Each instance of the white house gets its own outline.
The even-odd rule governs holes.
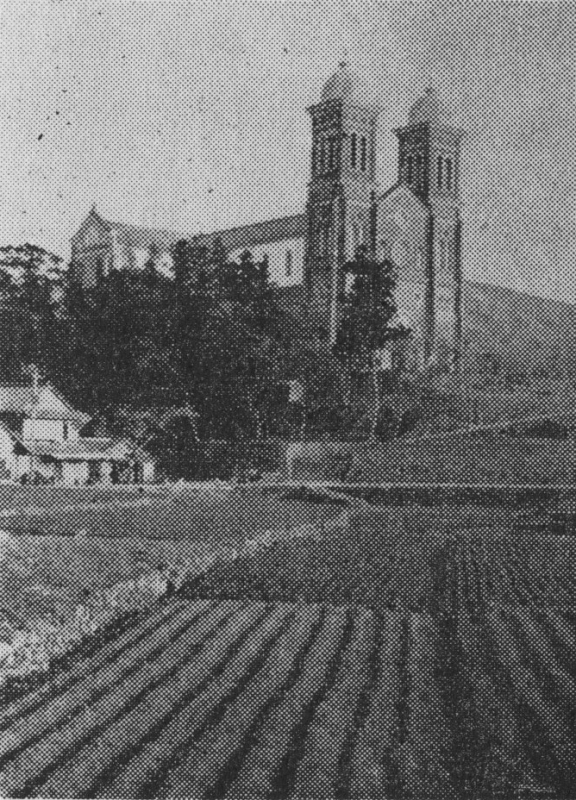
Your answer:
[[[0,459],[4,466],[4,476],[14,481],[25,482],[41,477],[52,482],[70,485],[82,485],[90,483],[149,482],[154,479],[154,463],[150,456],[129,441],[102,437],[97,438],[81,436],[81,430],[90,420],[89,416],[73,408],[49,382],[41,386],[35,377],[31,385],[6,384],[0,386]]]

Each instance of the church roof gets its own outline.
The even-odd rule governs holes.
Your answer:
[[[422,124],[426,123],[435,124],[441,124],[444,120],[445,113],[440,100],[435,90],[430,87],[426,91],[423,97],[419,98],[412,106],[409,112],[409,124]]]
[[[202,234],[198,237],[201,243],[209,244],[219,237],[225,249],[229,251],[287,239],[304,237],[306,232],[306,214],[298,214],[257,223],[207,234]]]
[[[39,456],[44,456],[56,461],[107,461],[150,460],[150,456],[141,449],[126,440],[120,440],[109,438],[88,438],[81,437],[76,440],[67,440],[62,442],[43,440],[20,440],[23,445],[29,453]]]
[[[353,105],[365,105],[370,104],[363,83],[358,77],[350,68],[346,62],[341,62],[335,73],[329,78],[324,87],[321,94],[321,102],[336,100]]]
[[[201,244],[211,245],[216,239],[220,238],[226,250],[248,249],[257,245],[286,239],[304,237],[306,229],[306,222],[304,213],[213,232],[207,234],[203,233],[198,234],[161,230],[110,221],[100,218],[117,236],[122,243],[134,247],[148,247],[152,242],[161,250],[168,250],[177,242],[183,239],[189,240],[196,237]]]

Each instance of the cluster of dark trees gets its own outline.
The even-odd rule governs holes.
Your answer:
[[[354,275],[336,348],[312,341],[293,319],[288,321],[275,288],[270,284],[267,260],[255,261],[247,251],[236,261],[228,259],[219,241],[209,248],[192,241],[180,241],[174,248],[174,279],[161,275],[150,261],[142,271],[111,272],[95,289],[85,290],[72,281],[56,257],[30,245],[0,250],[0,295],[3,308],[0,324],[0,379],[20,379],[27,364],[35,363],[75,404],[94,416],[93,433],[103,430],[130,434],[172,463],[185,464],[196,441],[210,439],[245,440],[281,436],[327,436],[358,425],[375,434],[376,410],[366,423],[366,404],[354,404],[350,397],[350,370],[361,361],[369,365],[373,353],[393,335],[388,325],[395,311],[392,296],[394,281],[391,264],[375,265],[362,250],[346,269]],[[296,382],[303,388],[299,402],[289,402],[289,386]]]

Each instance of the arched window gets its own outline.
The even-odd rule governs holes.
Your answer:
[[[440,267],[441,271],[446,271],[447,267],[447,244],[446,240],[441,240],[439,244],[439,257]]]
[[[446,256],[445,254],[446,261],[446,270],[452,270],[452,266],[454,262],[454,244],[452,239],[446,239]]]
[[[328,140],[328,167],[329,171],[334,171],[336,167],[336,141],[334,136],[330,136]]]
[[[418,247],[416,254],[416,267],[419,273],[424,271],[425,265],[425,253],[423,247]]]
[[[391,259],[395,266],[396,267],[404,267],[407,265],[409,258],[409,248],[407,242],[399,240],[393,243],[391,254]]]
[[[440,155],[437,160],[437,186],[441,191],[443,184],[443,159]]]
[[[323,229],[323,236],[322,253],[325,258],[329,257],[330,239],[330,223],[325,221]]]
[[[407,160],[406,176],[407,180],[408,183],[411,184],[413,179],[413,160],[411,155],[408,155]]]
[[[452,160],[448,158],[445,161],[445,177],[446,187],[449,192],[452,188]]]
[[[355,169],[357,165],[357,137],[356,133],[352,133],[351,138],[351,166]]]
[[[285,256],[285,277],[292,277],[292,261],[293,259],[291,250],[287,250]]]
[[[416,172],[415,181],[417,186],[422,189],[424,188],[424,182],[423,159],[422,154],[416,154]]]
[[[367,167],[367,141],[365,136],[361,136],[360,141],[360,165],[361,171],[365,172]]]

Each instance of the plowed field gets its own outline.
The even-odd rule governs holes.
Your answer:
[[[576,784],[576,681],[575,544],[566,538],[455,535],[439,530],[427,536],[355,527],[323,538],[284,544],[219,567],[97,649],[74,660],[39,687],[5,705],[0,711],[0,794],[8,797],[231,798],[438,798],[573,797]]]

